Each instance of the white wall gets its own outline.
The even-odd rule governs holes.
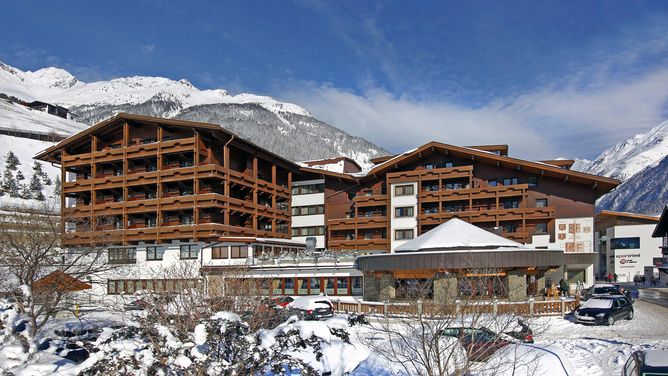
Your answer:
[[[316,194],[296,195],[292,195],[292,207],[297,207],[317,205],[325,205],[325,193],[314,193]],[[292,216],[292,228],[299,227],[325,226],[325,214],[319,214],[317,215]],[[293,187],[314,184],[323,184],[325,179],[314,179],[316,180],[300,181],[293,181]],[[316,248],[325,248],[325,235],[315,236],[316,240]],[[300,241],[305,241],[307,237],[303,236],[299,236],[297,237],[292,237],[293,240]]]
[[[617,273],[619,282],[626,282],[633,281],[634,275],[643,275],[645,266],[651,266],[654,257],[661,257],[661,252],[659,248],[661,242],[661,238],[652,238],[651,235],[655,227],[654,223],[653,224],[639,225],[616,226],[612,228],[611,235],[608,239],[608,248],[610,248],[613,238],[623,238],[640,237],[640,248],[634,249],[621,249],[611,250],[609,254],[614,256],[612,264],[612,273]]]
[[[413,229],[414,237],[418,237],[417,222],[417,216],[419,211],[417,198],[418,190],[417,182],[405,182],[401,183],[391,184],[390,189],[390,234],[388,234],[391,240],[391,251],[394,252],[394,249],[409,240],[395,240],[395,230],[402,229]],[[395,196],[395,186],[399,185],[413,185],[414,195],[400,196]],[[409,217],[395,218],[395,208],[400,207],[407,207],[411,206],[414,208],[413,213],[413,217]]]

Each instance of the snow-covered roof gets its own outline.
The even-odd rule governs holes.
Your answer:
[[[650,351],[646,351],[645,356],[645,364],[650,367],[668,367],[668,350],[652,350]]]
[[[469,249],[484,248],[488,249],[493,248],[529,248],[522,244],[495,234],[471,224],[457,218],[453,218],[431,230],[397,247],[395,251],[399,252],[416,251],[431,249]]]

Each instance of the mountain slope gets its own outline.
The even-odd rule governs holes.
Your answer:
[[[659,161],[668,154],[668,121],[665,121],[644,134],[640,134],[626,140],[620,142],[606,150],[593,162],[580,164],[577,168],[584,172],[611,177],[625,181],[645,168]]]
[[[90,83],[84,83],[66,71],[58,68],[46,68],[33,72],[24,72],[16,68],[0,63],[0,92],[26,100],[40,100],[54,103],[67,107],[78,116],[76,120],[92,125],[119,112],[125,112],[158,117],[174,117],[218,124],[267,149],[294,161],[319,159],[344,155],[356,160],[362,167],[370,165],[369,159],[387,154],[385,150],[361,138],[352,136],[334,127],[312,117],[308,111],[294,104],[280,102],[270,97],[248,94],[230,95],[226,90],[199,90],[185,80],[176,81],[159,77],[130,77]]]
[[[660,214],[663,209],[668,202],[668,156],[664,156],[662,160],[647,167],[623,183],[614,191],[606,195],[597,202],[597,208],[601,210],[603,209],[648,214]]]

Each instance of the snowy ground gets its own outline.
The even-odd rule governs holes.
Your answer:
[[[635,317],[632,321],[620,320],[613,327],[603,326],[585,326],[560,317],[552,317],[540,318],[535,324],[542,332],[535,337],[537,346],[548,346],[559,349],[566,362],[572,365],[571,375],[582,375],[591,376],[619,374],[623,365],[633,351],[639,349],[668,349],[668,308],[637,300],[635,304]],[[366,327],[355,326],[349,329],[353,347],[340,343],[336,346],[330,345],[325,351],[324,358],[320,363],[304,352],[301,357],[319,363],[323,367],[351,371],[371,353],[360,342],[360,338],[366,335],[375,335]],[[73,318],[65,318],[52,322],[47,332],[57,329],[98,326],[111,326],[121,324],[131,318],[122,313],[95,312],[85,316],[81,322]],[[24,368],[14,369],[15,374],[26,375],[59,374],[75,374],[77,366],[53,355],[43,354],[37,357],[38,363]],[[345,327],[345,320],[341,326],[341,318],[335,318],[325,322],[308,322],[296,326],[302,331],[315,332],[324,331],[328,335],[327,326]],[[353,372],[352,375],[389,375],[381,361],[374,365],[379,368],[364,372]],[[8,359],[2,354],[11,355],[11,348],[0,346],[0,369],[7,367]]]

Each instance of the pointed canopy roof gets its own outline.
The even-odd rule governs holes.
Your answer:
[[[529,248],[522,244],[500,236],[483,229],[457,218],[453,218],[431,230],[397,247],[394,252],[405,252],[429,250],[449,250],[486,249],[509,248]]]

